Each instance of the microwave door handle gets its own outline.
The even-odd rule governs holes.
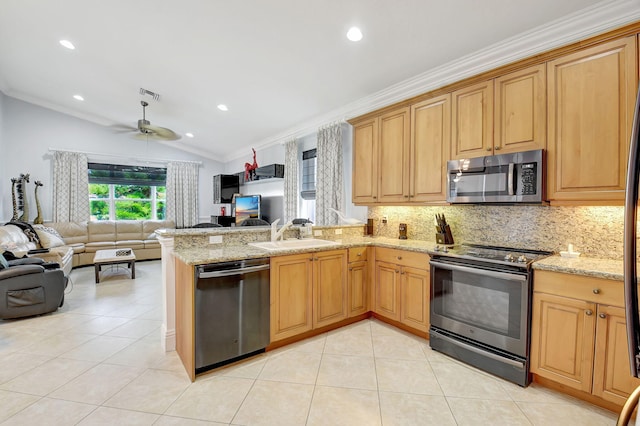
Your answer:
[[[507,176],[508,184],[508,195],[515,195],[514,190],[514,163],[509,163],[508,168],[508,178]]]

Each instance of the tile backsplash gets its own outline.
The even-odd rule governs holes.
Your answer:
[[[406,223],[408,227],[408,238],[435,242],[434,216],[438,213],[445,215],[456,243],[472,243],[556,251],[566,250],[567,244],[574,244],[574,250],[581,252],[583,256],[616,259],[621,259],[623,247],[623,207],[561,207],[522,205],[499,206],[491,205],[457,205],[453,206],[407,207],[369,207],[368,217],[374,219],[376,235],[392,238],[398,238],[398,227],[400,223]],[[388,223],[384,226],[381,221],[383,215],[388,216]]]

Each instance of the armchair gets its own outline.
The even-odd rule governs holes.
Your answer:
[[[53,265],[45,263],[42,259],[34,258],[27,258],[8,261],[9,267],[0,270],[0,319],[10,319],[47,313],[57,310],[64,303],[64,292],[67,282],[67,278],[61,269],[50,269]]]

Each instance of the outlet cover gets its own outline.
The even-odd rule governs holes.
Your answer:
[[[335,235],[340,235],[344,232],[343,231],[342,229],[335,229]]]
[[[314,230],[313,233],[313,235],[317,237],[322,236],[322,230]]]
[[[218,236],[209,236],[209,244],[221,244],[223,241],[223,239],[221,235],[216,235]]]

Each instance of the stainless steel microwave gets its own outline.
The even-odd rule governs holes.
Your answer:
[[[542,149],[522,152],[448,161],[447,185],[448,183],[447,201],[451,203],[541,203],[543,199],[543,178],[544,174],[543,153]]]

